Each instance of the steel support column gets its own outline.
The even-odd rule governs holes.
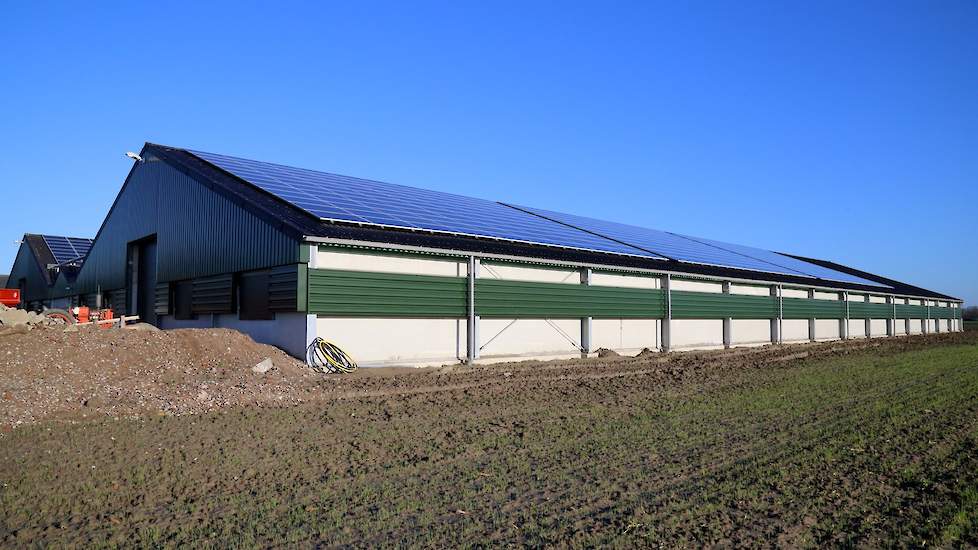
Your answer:
[[[671,276],[667,273],[662,279],[662,287],[665,293],[666,307],[665,317],[662,321],[661,336],[661,347],[662,351],[667,352],[671,350],[671,327],[672,313],[671,290]]]
[[[867,339],[872,338],[872,321],[871,317],[864,320],[864,326],[865,334]],[[864,300],[867,304],[871,302],[871,296],[867,293]]]
[[[909,316],[904,319],[905,331],[905,335],[909,336],[912,332],[911,331],[911,320]],[[910,305],[910,299],[908,298],[903,298],[904,305]]]
[[[771,343],[776,344],[781,343],[781,298],[780,285],[770,286],[770,296],[778,298],[778,313],[776,318],[771,319],[770,328],[770,337]]]
[[[887,303],[891,305],[891,317],[887,321],[886,328],[888,337],[895,337],[896,310],[894,297],[888,296],[886,299]]]
[[[729,349],[732,344],[732,317],[725,317],[723,320],[723,344],[725,349]],[[725,294],[730,294],[731,284],[728,280],[722,283],[722,292]]]
[[[475,293],[475,284],[480,264],[480,260],[474,256],[469,256],[468,260],[467,279],[468,284],[467,293],[468,316],[467,321],[467,351],[466,362],[472,365],[479,357],[479,342],[478,333],[479,319],[476,314]]]
[[[581,318],[581,332],[580,336],[582,356],[586,356],[593,351],[592,346],[592,317],[589,316]],[[586,286],[590,286],[592,272],[591,268],[583,268],[580,273],[580,283]]]
[[[813,317],[808,319],[808,326],[809,342],[816,342],[816,318]],[[815,289],[808,289],[808,300],[815,300]]]
[[[849,300],[848,291],[844,291],[840,294],[845,303],[845,313],[844,318],[840,320],[840,338],[843,340],[847,340],[849,337]]]

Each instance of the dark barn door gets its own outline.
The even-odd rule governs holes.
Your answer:
[[[127,290],[127,313],[138,315],[141,321],[155,325],[157,321],[154,306],[156,281],[156,236],[129,244],[128,253]]]

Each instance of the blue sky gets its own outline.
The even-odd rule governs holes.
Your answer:
[[[312,4],[216,2],[159,5],[6,3],[0,41],[0,180],[6,212],[0,219],[0,273],[10,269],[18,238],[25,232],[94,236],[130,166],[123,153],[151,141],[543,207],[834,260],[978,302],[978,3],[971,1],[748,3],[708,2],[425,2]]]

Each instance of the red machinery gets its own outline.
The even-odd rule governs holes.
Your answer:
[[[21,294],[19,289],[0,289],[0,304],[9,307],[14,308],[18,307],[21,301]]]

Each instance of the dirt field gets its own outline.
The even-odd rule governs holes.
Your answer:
[[[103,350],[108,342],[83,343],[63,334],[28,334],[0,344],[0,359],[9,349],[25,370],[0,375],[0,413],[6,427],[0,438],[0,544],[7,547],[35,545],[417,545],[440,546],[500,544],[688,546],[714,545],[849,546],[978,544],[978,332],[626,358],[357,373],[348,377],[311,375],[281,356],[274,371],[258,376],[249,368],[272,351],[243,340],[222,358],[197,366],[197,354],[230,346],[206,330],[146,335],[146,355],[120,351],[120,356],[89,368],[83,352],[69,360],[30,361],[33,339],[51,337],[46,353],[68,344]],[[53,388],[56,406],[38,409],[44,388]],[[159,361],[161,346],[171,346],[180,360]],[[44,382],[22,379],[35,369]],[[105,373],[102,382],[83,383],[96,373]],[[134,383],[143,397],[132,397]]]

